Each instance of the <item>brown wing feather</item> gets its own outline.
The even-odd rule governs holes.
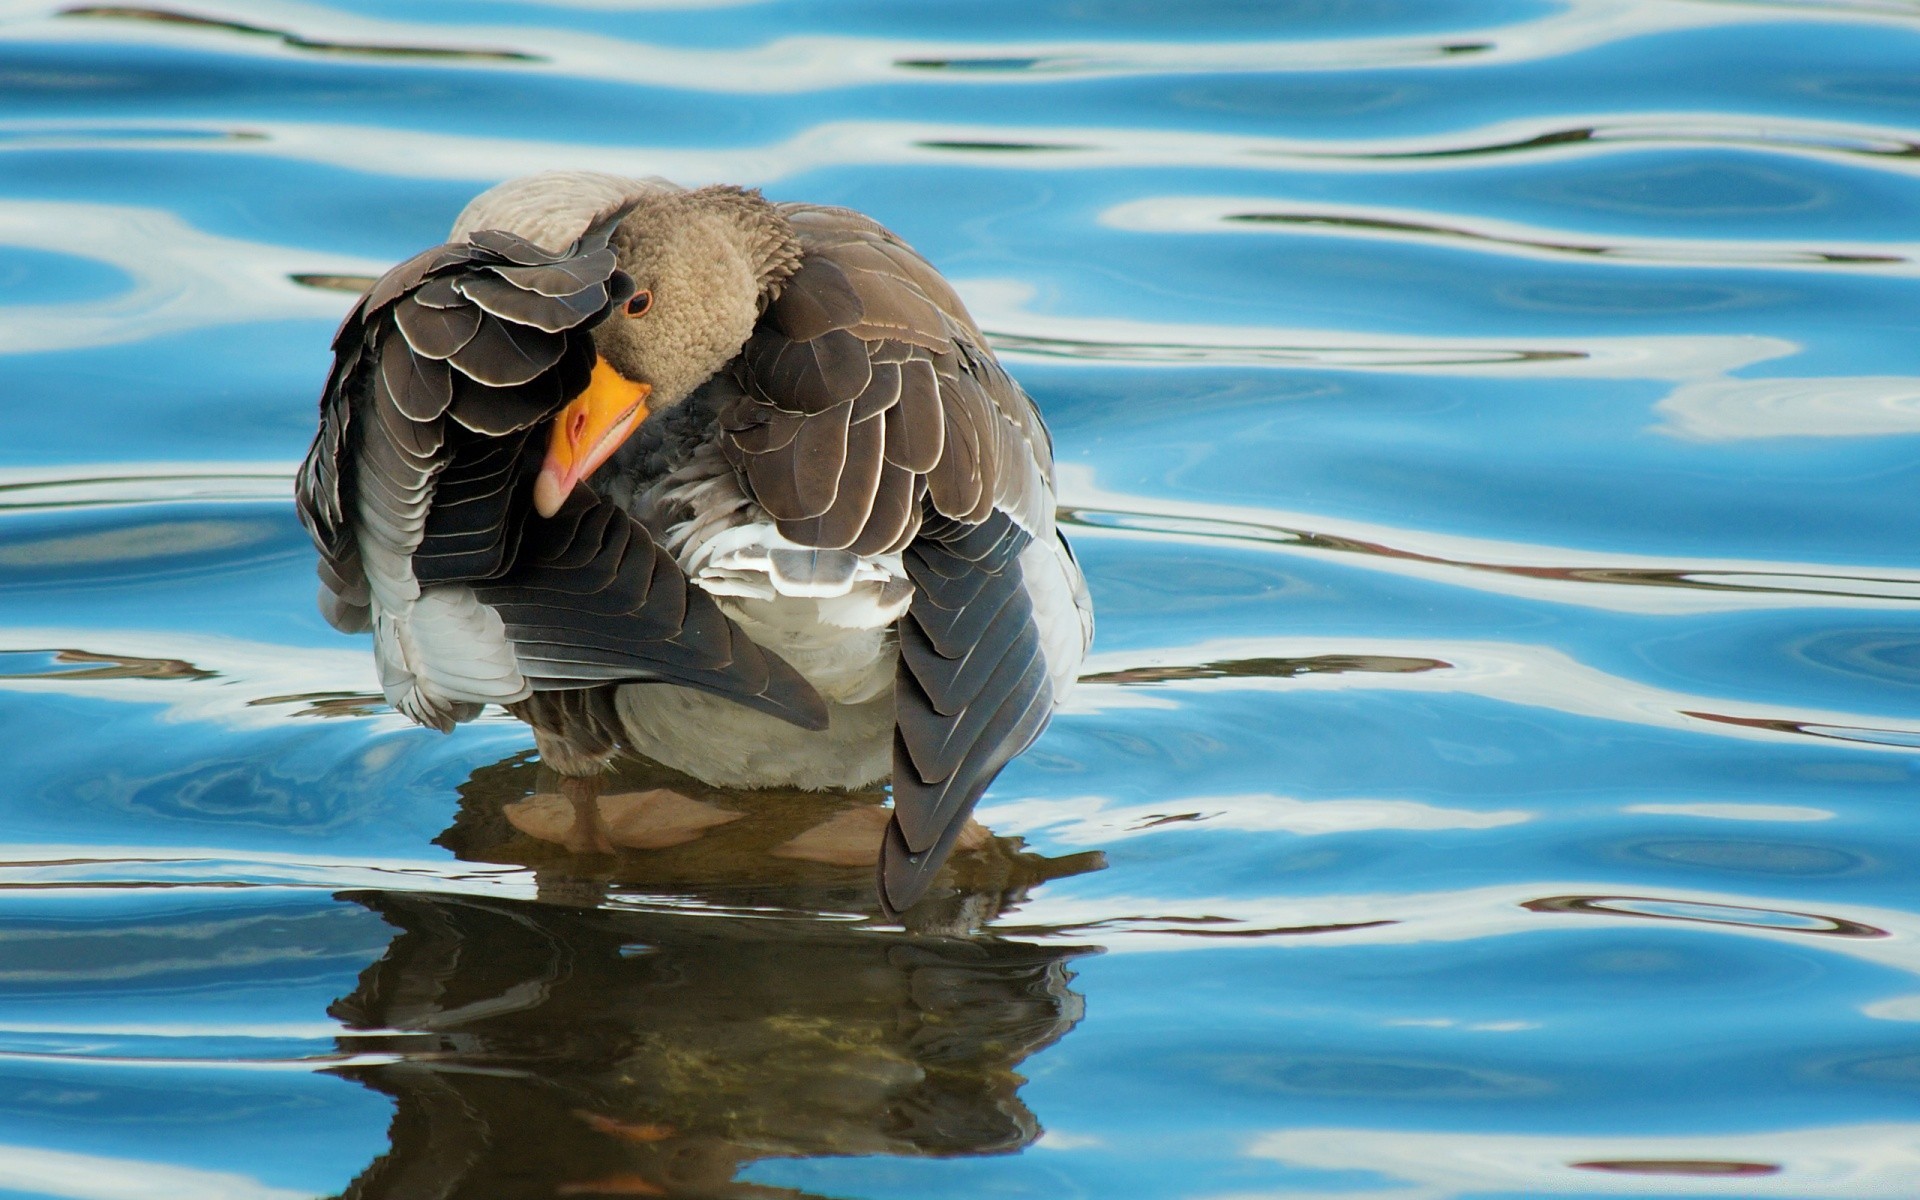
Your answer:
[[[838,433],[839,467],[831,505],[816,517],[795,521],[781,520],[782,534],[805,545],[825,549],[842,549],[861,539],[872,519],[883,466],[883,425],[878,419],[848,424],[843,433]]]
[[[457,281],[485,278],[504,286],[508,280],[498,272],[527,257],[545,256],[545,251],[520,249],[511,235],[495,234],[501,249],[472,243],[443,245],[417,255],[383,275],[346,317],[334,339],[335,362],[322,395],[320,427],[296,482],[298,508],[322,555],[322,580],[347,584],[334,592],[352,605],[367,586],[354,528],[369,521],[387,535],[385,549],[404,558],[416,550],[425,520],[418,504],[449,460],[443,416],[464,397],[489,391],[447,360],[469,351],[477,357],[520,357],[521,333],[511,322],[492,317],[459,292]],[[608,308],[611,259],[604,256],[608,273],[581,288],[601,297],[602,305],[579,315],[563,334],[526,330],[560,342],[544,374],[580,375],[582,359],[589,369],[594,355],[589,330]],[[493,412],[494,424],[524,427],[546,417],[559,397],[526,397],[513,416]],[[612,226],[589,231],[576,250],[593,254]],[[480,344],[500,339],[505,348]]]
[[[336,360],[321,402],[321,426],[297,480],[298,509],[321,553],[322,609],[341,629],[364,630],[382,592],[402,604],[426,585],[465,584],[503,619],[520,673],[536,691],[594,689],[616,682],[665,680],[709,691],[813,729],[825,725],[819,696],[790,667],[753,644],[627,514],[582,487],[552,521],[534,518],[528,501],[539,448],[529,432],[585,388],[596,356],[590,330],[633,291],[605,244],[620,214],[604,216],[567,252],[549,251],[497,230],[420,254],[382,277],[348,316],[335,340]],[[433,725],[473,716],[478,706],[462,702],[407,710]]]
[[[896,727],[893,779],[894,809],[876,871],[882,904],[892,913],[906,909],[924,895],[978,800],[1003,766],[1037,738],[1051,715],[1055,698],[1018,555],[1033,539],[1002,511],[979,526],[935,517],[905,555],[905,564],[916,591],[907,615],[899,624],[901,662],[895,685]]]
[[[741,393],[721,410],[722,449],[785,536],[805,544],[837,548],[857,545],[867,553],[898,551],[912,540],[920,520],[908,490],[925,485],[935,512],[975,524],[1001,506],[1033,533],[1051,532],[1051,449],[1031,402],[997,363],[951,286],[905,244],[865,216],[842,209],[782,205],[804,251],[800,268],[783,286],[731,371]],[[877,469],[867,454],[868,420],[878,422],[883,464],[903,471]]]
[[[846,210],[783,205],[805,254],[732,370],[740,392],[721,409],[722,447],[752,495],[788,538],[806,545],[874,555],[900,551],[916,595],[898,628],[902,659],[896,683],[895,813],[880,861],[880,891],[890,912],[906,908],[923,895],[984,790],[1003,766],[1037,737],[1053,709],[1054,693],[1019,555],[1035,538],[1053,539],[1051,446],[1031,402],[998,364],[958,297],[932,267],[880,225]]]
[[[711,692],[806,728],[825,729],[826,711],[818,695],[789,665],[751,641],[705,592],[690,584],[669,553],[654,543],[646,529],[613,503],[579,487],[553,519],[528,523],[514,567],[495,580],[475,585],[476,596],[499,613],[518,652],[521,668],[537,691],[588,687],[609,682],[664,681]]]

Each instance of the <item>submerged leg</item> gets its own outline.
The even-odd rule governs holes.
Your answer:
[[[507,709],[532,726],[541,761],[561,776],[560,795],[545,793],[505,807],[506,819],[522,832],[560,845],[579,855],[615,854],[622,849],[653,850],[676,846],[700,837],[709,828],[736,820],[742,815],[662,788],[602,795],[606,773],[621,740],[612,687],[576,691],[539,693]]]
[[[573,819],[563,843],[574,854],[611,854],[615,849],[601,818],[599,800],[604,774],[581,777],[568,776],[562,779],[561,790],[571,807]]]
[[[561,813],[541,803],[508,808],[508,819],[524,831],[562,845],[575,854],[609,854],[615,850],[603,822],[598,803],[608,765],[617,745],[610,688],[577,691],[537,693],[522,702],[507,706],[509,712],[532,726],[536,745],[543,764],[561,776]],[[555,828],[564,814],[565,830]]]

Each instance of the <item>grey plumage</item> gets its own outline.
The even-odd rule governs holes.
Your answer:
[[[513,567],[498,579],[475,585],[476,597],[501,615],[523,672],[537,692],[613,682],[663,681],[714,692],[743,705],[806,728],[824,728],[825,716],[820,699],[790,666],[749,639],[706,594],[691,586],[673,559],[656,545],[647,531],[613,503],[581,489],[551,519],[528,522]]]
[[[601,219],[565,252],[552,252],[496,230],[415,258],[388,274],[349,315],[336,339],[336,366],[323,398],[323,423],[298,479],[299,510],[322,555],[323,611],[344,629],[363,629],[374,606],[384,619],[376,628],[388,698],[414,718],[446,729],[487,701],[515,704],[537,691],[593,687],[615,681],[666,680],[713,692],[810,728],[826,722],[819,698],[791,668],[752,642],[683,576],[632,517],[584,492],[552,521],[528,523],[529,431],[585,387],[595,355],[590,327],[633,291],[605,244],[622,213]],[[450,613],[480,633],[499,630],[507,644],[458,668],[420,658],[421,616]],[[544,294],[564,280],[579,286],[559,298]],[[347,453],[349,430],[358,427],[357,453]],[[440,601],[423,612],[414,606],[431,594]],[[363,559],[370,546],[379,557],[371,572]]]
[[[479,197],[459,219],[455,241],[407,260],[379,281],[341,327],[319,431],[299,479],[300,512],[321,552],[322,607],[340,628],[372,628],[389,697],[414,719],[445,728],[496,700],[529,722],[560,769],[584,772],[647,735],[696,774],[823,787],[844,742],[797,743],[792,765],[724,766],[697,745],[661,744],[640,683],[692,688],[803,728],[859,729],[876,690],[838,650],[822,660],[818,634],[783,642],[798,621],[841,632],[891,676],[894,812],[878,867],[882,902],[897,912],[922,895],[994,775],[1037,737],[1076,670],[1092,625],[1079,572],[1053,524],[1051,443],[1030,400],[1000,366],[950,285],[878,223],[849,210],[768,202],[732,187],[697,190],[583,173],[520,179]],[[530,492],[549,418],[586,386],[597,355],[624,377],[651,385],[653,415],[623,451],[547,519],[534,516]],[[608,317],[641,287],[653,306],[641,320]],[[846,766],[841,786],[870,782],[869,768]]]
[[[905,559],[916,592],[900,631],[900,665],[895,691],[897,733],[893,777],[895,813],[882,848],[877,874],[883,903],[898,910],[913,903],[945,857],[974,805],[1003,765],[1027,748],[1044,728],[1056,700],[1019,557],[1033,538],[1002,512],[975,526],[943,518],[928,521]]]

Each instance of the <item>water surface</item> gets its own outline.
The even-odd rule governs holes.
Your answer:
[[[0,798],[0,1195],[134,1200],[668,1195],[754,1197],[1904,1197],[1920,1174],[1920,608],[1920,234],[1920,13],[1898,0],[1234,3],[561,0],[196,0],[156,7],[21,3],[0,13]],[[853,205],[890,224],[951,276],[1055,429],[1066,522],[1099,604],[1100,635],[1073,703],[993,788],[948,887],[903,930],[880,923],[868,884],[875,797],[729,796],[636,766],[616,791],[677,790],[617,858],[575,859],[558,847],[525,728],[494,716],[445,737],[409,726],[379,703],[367,647],[324,626],[289,493],[336,322],[365,278],[438,238],[469,195],[511,173],[570,166],[763,186],[771,197]]]

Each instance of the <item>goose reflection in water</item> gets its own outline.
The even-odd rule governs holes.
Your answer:
[[[462,791],[461,814],[441,840],[469,861],[526,863],[539,872],[541,901],[383,891],[346,893],[399,930],[385,954],[330,1011],[351,1028],[343,1052],[394,1056],[337,1072],[395,1099],[390,1146],[342,1195],[353,1200],[427,1200],[608,1195],[770,1197],[797,1193],[737,1181],[739,1170],[758,1159],[867,1154],[938,1156],[1011,1153],[1033,1142],[1041,1125],[1019,1098],[1018,1065],[1068,1032],[1083,1012],[1068,963],[1087,949],[1026,944],[972,931],[1042,881],[1103,866],[1094,854],[1049,860],[980,829],[962,845],[916,932],[876,927],[871,877],[885,816],[876,796],[849,796],[837,811],[821,808],[821,795],[717,795],[688,786],[664,806],[681,820],[611,830],[655,845],[574,856],[559,843],[534,764],[516,759],[479,771]],[[620,782],[644,793],[662,782],[637,768]],[[706,913],[646,906],[648,896],[707,907]]]

